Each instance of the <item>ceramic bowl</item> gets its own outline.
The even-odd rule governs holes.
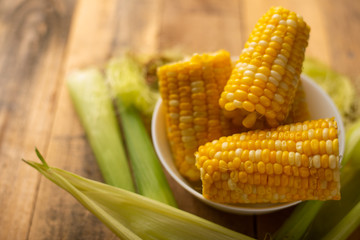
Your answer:
[[[181,176],[174,163],[166,134],[165,115],[165,111],[161,99],[157,103],[153,114],[152,123],[152,137],[154,146],[158,156],[162,164],[166,170],[176,182],[194,196],[205,203],[220,210],[237,214],[263,214],[272,212],[286,208],[298,204],[300,201],[272,204],[221,204],[205,199],[201,193],[201,186],[196,186]],[[330,97],[315,82],[303,74],[301,78],[306,95],[306,99],[312,119],[335,117],[338,124],[339,151],[341,156],[343,155],[345,138],[344,133],[344,128],[340,113]]]

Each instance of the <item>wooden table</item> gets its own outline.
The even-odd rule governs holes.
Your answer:
[[[82,128],[71,104],[64,80],[68,72],[74,69],[91,66],[100,66],[109,58],[130,50],[140,53],[152,53],[177,46],[185,53],[214,51],[222,48],[230,51],[232,55],[239,55],[246,40],[257,20],[272,5],[282,5],[302,14],[312,29],[307,55],[317,58],[340,72],[349,75],[360,90],[359,68],[356,64],[360,63],[360,2],[351,0],[337,1],[290,1],[190,0],[175,1],[157,0],[64,0],[60,1],[38,0],[1,0],[0,6],[0,239],[116,239],[115,235],[68,194],[41,176],[33,169],[22,162],[20,158],[35,159],[34,146],[38,147],[51,165],[71,171],[85,177],[101,181],[101,175]],[[291,213],[293,208],[261,216],[248,216],[227,214],[208,207],[191,196],[177,185],[172,179],[168,178],[180,208],[245,234],[262,239],[268,233],[273,233]],[[356,238],[356,233],[351,237]]]

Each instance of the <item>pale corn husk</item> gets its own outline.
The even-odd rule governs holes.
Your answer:
[[[170,205],[176,207],[177,205],[159,160],[153,147],[151,139],[141,116],[141,112],[147,115],[151,114],[158,97],[158,93],[152,90],[146,83],[142,65],[133,58],[128,55],[124,55],[120,58],[110,60],[105,72],[107,80],[109,84],[111,93],[114,98],[115,106],[117,110],[123,132],[124,138],[132,168],[138,193],[144,196]]]
[[[147,86],[145,79],[145,70],[143,66],[133,58],[129,55],[124,55],[120,57],[112,59],[107,63],[106,72],[107,80],[110,86],[111,91],[115,98],[119,98],[121,100],[125,107],[131,105],[135,107],[140,111],[146,115],[151,115],[157,101],[159,97],[159,93],[153,90]]]
[[[80,119],[85,132],[103,176],[106,183],[132,191],[136,191],[135,190],[127,158],[115,112],[109,92],[104,79],[100,71],[96,69],[86,69],[79,71],[75,71],[70,74],[67,79],[67,86],[77,114]]]
[[[37,152],[42,164],[30,161],[24,161],[33,167],[50,180],[74,196],[79,202],[96,216],[118,236],[122,239],[173,239],[186,240],[195,239],[199,240],[220,239],[225,240],[229,239],[246,240],[252,238],[236,232],[191,214],[159,202],[122,189],[84,178],[69,172],[60,169],[49,167],[38,151]]]
[[[334,102],[342,116],[345,125],[357,119],[360,115],[360,107],[359,103],[360,99],[356,93],[356,89],[350,78],[333,70],[330,67],[319,61],[311,58],[306,58],[303,64],[303,71],[306,75],[310,77],[327,92]]]

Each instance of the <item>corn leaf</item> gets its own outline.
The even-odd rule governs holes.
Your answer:
[[[143,239],[147,240],[164,239],[185,239],[189,240],[193,239],[202,240],[217,239],[228,240],[226,239],[249,240],[254,238],[252,238],[236,232],[191,214],[159,202],[119,188],[84,178],[66,171],[48,166],[43,157],[38,153],[42,164],[30,161],[24,161],[37,170],[44,176],[74,196],[79,202],[96,216],[118,236],[122,239]]]
[[[149,88],[146,83],[145,78],[145,71],[143,66],[132,57],[129,55],[123,55],[122,57],[116,58],[110,60],[106,67],[107,79],[109,83],[113,93],[115,97],[121,99],[122,103],[126,106],[132,105],[136,107],[139,111],[148,115],[152,115],[153,110],[157,101],[159,97],[159,93]]]
[[[309,76],[327,92],[334,102],[343,117],[344,122],[346,123],[351,120],[355,119],[359,116],[359,112],[354,110],[354,106],[358,105],[359,98],[356,94],[355,89],[351,81],[348,77],[333,70],[329,67],[322,63],[314,59],[306,58],[303,64],[303,72]]]
[[[352,164],[348,164],[352,167],[360,168],[360,140],[359,142],[360,136],[360,117],[357,121],[348,126],[345,140],[346,144],[346,147],[343,159],[342,160],[342,164],[344,167],[349,160],[351,157],[352,159]]]
[[[143,122],[139,112],[146,108],[146,111],[152,111],[156,99],[154,94],[146,84],[144,76],[140,64],[126,54],[122,58],[111,60],[106,70],[106,74],[110,87],[113,96],[115,96],[115,101],[124,135],[124,138],[128,151],[138,192],[142,195],[176,207],[176,202],[167,181],[160,162],[156,154],[149,135]]]
[[[281,240],[282,239],[292,240],[303,239],[304,234],[313,220],[323,203],[322,201],[307,201],[302,203],[297,206],[292,214],[285,222],[281,227],[276,233],[273,238]]]
[[[136,183],[137,191],[142,195],[150,198],[170,205],[176,207],[177,205],[164,173],[160,162],[156,154],[149,135],[146,129],[139,113],[134,107],[130,106],[129,107],[123,108],[120,115],[121,122],[130,159]],[[121,104],[119,101],[117,105]]]
[[[341,240],[346,240],[351,234],[360,224],[360,202],[358,202],[344,218],[334,227],[326,234],[324,238],[321,239],[326,240],[330,240],[334,239]]]
[[[102,75],[97,69],[88,69],[86,70],[73,72],[68,76],[67,86],[77,113],[81,121],[92,149],[104,178],[105,182],[111,185],[133,191],[135,190],[130,170],[124,148],[114,108],[109,93]]]

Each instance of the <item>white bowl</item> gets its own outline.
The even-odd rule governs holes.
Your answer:
[[[179,184],[194,196],[207,204],[220,210],[237,214],[264,214],[279,210],[298,204],[300,201],[286,203],[270,204],[233,204],[235,205],[217,203],[204,198],[203,195],[192,186],[189,181],[182,177],[175,166],[166,134],[165,114],[161,99],[157,103],[153,114],[152,123],[152,137],[154,146],[158,156],[163,166],[178,184]],[[344,127],[340,113],[330,97],[313,81],[308,77],[302,74],[301,78],[306,95],[306,99],[312,119],[335,117],[338,125],[339,152],[341,157],[343,156],[345,139],[344,132]]]

